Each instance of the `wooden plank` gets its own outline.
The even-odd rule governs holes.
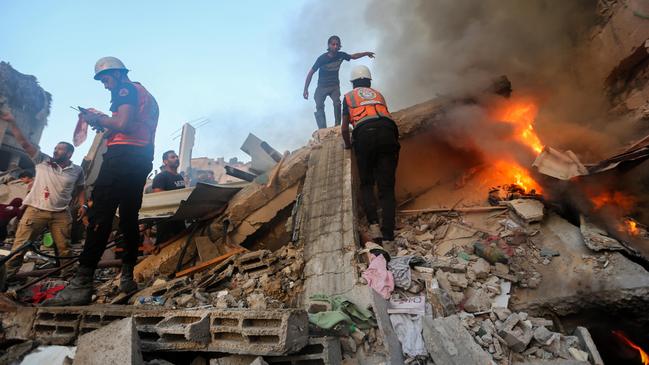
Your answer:
[[[246,249],[239,247],[230,252],[194,266],[184,270],[177,272],[175,275],[176,278],[186,276],[205,269],[222,261],[236,254],[247,251]]]

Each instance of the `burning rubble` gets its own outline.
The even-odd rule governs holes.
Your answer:
[[[537,133],[536,121],[543,101],[514,94],[506,77],[487,93],[465,98],[438,98],[394,113],[401,132],[401,158],[397,173],[398,220],[395,240],[382,246],[369,241],[366,222],[358,215],[356,181],[349,152],[340,148],[340,131],[336,128],[317,131],[307,146],[282,155],[251,135],[249,150],[264,154],[263,167],[253,162],[253,173],[238,174],[250,181],[231,187],[200,184],[181,198],[159,195],[146,206],[146,220],[179,217],[193,222],[183,233],[143,254],[134,271],[140,290],[129,296],[118,294],[114,257],[106,257],[94,280],[102,282],[89,307],[51,308],[33,306],[62,288],[70,274],[49,269],[53,261],[41,254],[29,255],[22,276],[40,276],[42,280],[12,287],[14,298],[1,297],[3,354],[0,362],[18,359],[39,345],[76,345],[80,360],[106,350],[92,347],[92,336],[110,337],[113,330],[122,334],[124,352],[150,364],[180,363],[241,364],[340,364],[473,364],[599,364],[620,358],[646,364],[646,307],[649,302],[646,245],[649,236],[644,218],[637,214],[643,192],[629,191],[599,178],[604,172],[617,181],[620,167],[642,162],[649,155],[643,142],[596,164],[583,164],[575,153],[559,151]],[[624,321],[606,323],[604,334],[596,329],[605,322],[571,318],[591,310],[604,310],[606,319],[614,314],[638,322],[627,326]],[[616,338],[615,350],[607,347]]]

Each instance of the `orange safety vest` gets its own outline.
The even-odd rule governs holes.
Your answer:
[[[158,105],[154,97],[139,83],[133,82],[138,94],[138,106],[135,121],[128,121],[134,124],[127,126],[127,132],[115,132],[110,135],[107,142],[107,146],[122,145],[131,145],[143,147],[149,145],[153,145],[158,121],[159,113]],[[113,112],[113,116],[117,113]]]
[[[367,120],[376,119],[383,117],[393,119],[388,109],[384,98],[381,93],[371,88],[365,87],[358,87],[345,95],[345,101],[349,109],[350,122],[354,127],[358,124]]]

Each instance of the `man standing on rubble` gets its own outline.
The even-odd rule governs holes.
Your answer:
[[[85,244],[79,260],[80,265],[76,274],[68,286],[43,305],[84,305],[90,303],[93,291],[94,271],[107,245],[116,211],[119,206],[119,225],[126,244],[126,251],[122,259],[120,291],[129,293],[138,289],[133,277],[133,270],[137,259],[139,242],[138,213],[141,206],[143,190],[147,177],[152,168],[155,135],[159,113],[158,105],[154,97],[139,83],[131,81],[127,75],[129,71],[121,61],[114,57],[103,57],[96,62],[94,79],[100,81],[111,93],[110,117],[92,109],[81,113],[80,117],[97,130],[107,130],[107,150],[103,156],[103,162],[92,193],[93,204],[90,211]]]
[[[371,77],[370,70],[365,66],[357,66],[352,71],[350,80],[353,85],[353,90],[345,95],[343,109],[343,123],[341,129],[345,148],[354,148],[360,181],[362,198],[365,213],[369,222],[372,239],[380,242],[394,240],[395,216],[395,176],[400,147],[398,140],[399,134],[397,126],[388,110],[385,100],[381,93],[371,87]],[[379,230],[378,217],[374,189],[375,183],[378,188],[379,202],[382,212],[381,226]],[[352,140],[349,135],[349,124],[353,126]]]
[[[72,220],[69,210],[69,205],[75,195],[80,205],[78,215],[82,216],[85,212],[84,176],[82,168],[74,164],[70,160],[74,151],[74,146],[66,142],[60,142],[56,145],[51,158],[39,151],[37,147],[30,143],[16,124],[14,117],[11,113],[5,113],[0,118],[8,122],[13,135],[34,162],[36,174],[33,184],[23,203],[27,207],[19,223],[12,248],[12,252],[18,249],[26,242],[34,240],[40,235],[45,228],[49,228],[58,252],[58,256],[63,257],[69,256],[68,242]],[[11,258],[6,264],[8,278],[14,276],[22,266],[24,251]]]
[[[154,177],[152,185],[153,193],[173,190],[185,188],[185,182],[183,177],[178,173],[179,161],[179,157],[172,149],[163,153],[162,157],[164,170],[162,171]],[[163,221],[157,224],[156,243],[158,244],[165,242],[185,229],[184,221]]]
[[[308,90],[313,74],[319,69],[318,84],[315,93],[314,98],[316,105],[315,117],[317,125],[319,129],[326,128],[326,118],[324,110],[324,103],[327,96],[331,98],[333,105],[335,121],[336,126],[341,125],[341,113],[339,70],[343,60],[347,61],[367,56],[374,59],[374,52],[365,52],[355,53],[351,55],[344,52],[339,52],[342,46],[339,36],[333,35],[327,40],[328,47],[327,52],[318,57],[312,68],[308,72],[305,82],[303,93],[304,99],[308,100],[309,94]]]

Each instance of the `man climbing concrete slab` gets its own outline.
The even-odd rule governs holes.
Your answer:
[[[308,90],[313,74],[319,69],[318,84],[314,96],[316,106],[315,117],[318,128],[326,128],[326,118],[324,110],[324,103],[327,96],[332,100],[336,127],[341,124],[341,111],[340,92],[339,69],[343,61],[347,61],[364,57],[374,58],[374,52],[364,52],[349,54],[340,51],[342,46],[340,38],[333,34],[328,40],[328,47],[327,52],[318,57],[314,64],[307,74],[303,94],[304,99],[308,100],[309,94]]]
[[[345,95],[343,109],[343,120],[341,129],[345,148],[353,147],[356,158],[360,181],[362,199],[365,213],[369,222],[371,238],[378,242],[394,240],[395,217],[395,177],[400,147],[398,140],[399,134],[397,126],[388,110],[383,94],[371,87],[372,78],[369,69],[365,66],[357,66],[352,71],[350,80],[354,89]],[[374,191],[375,184],[378,188],[379,203],[382,213],[380,228]],[[349,124],[353,127],[352,138],[349,137]]]

